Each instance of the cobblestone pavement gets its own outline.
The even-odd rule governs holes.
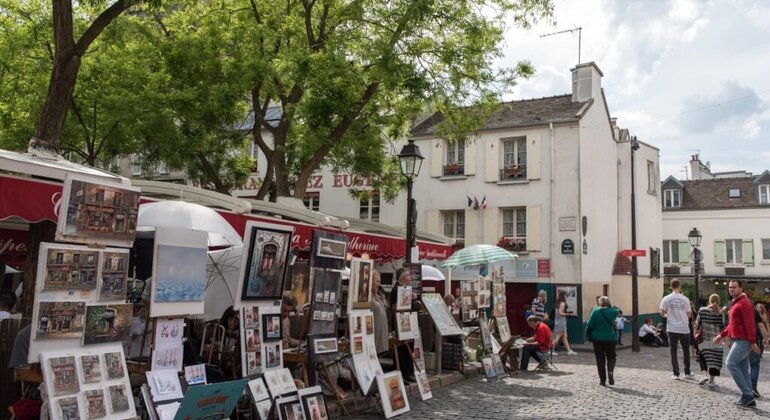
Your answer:
[[[703,378],[694,359],[693,367],[698,379],[677,381],[670,379],[672,375],[668,348],[642,347],[640,354],[627,349],[618,350],[618,364],[615,371],[616,382],[614,386],[600,387],[592,353],[588,347],[577,348],[578,356],[567,356],[565,352],[553,358],[559,371],[521,373],[490,381],[479,375],[433,391],[433,399],[422,402],[418,396],[410,396],[411,412],[398,416],[399,419],[644,419],[703,419],[707,418],[736,419],[770,418],[770,354],[764,353],[758,390],[764,397],[757,400],[757,410],[737,409],[732,403],[739,398],[739,392],[726,369],[722,370],[722,376],[717,378],[718,388],[710,389],[698,385],[697,380]],[[381,414],[374,412],[354,419],[383,419]],[[680,366],[683,368],[680,349]]]

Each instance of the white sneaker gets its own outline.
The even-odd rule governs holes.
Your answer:
[[[710,388],[714,388],[719,386],[714,382],[709,381],[708,383],[707,381],[707,386]]]
[[[579,354],[571,350],[569,352],[568,350],[568,355],[576,355]]]
[[[686,374],[684,375],[684,379],[690,380],[694,380],[696,379],[696,375],[691,373],[690,374]]]
[[[680,376],[678,375],[672,375],[671,378],[673,380],[680,380]]]
[[[553,356],[557,356],[559,354],[556,352],[551,352],[550,354]]]

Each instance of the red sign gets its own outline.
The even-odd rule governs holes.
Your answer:
[[[540,277],[550,277],[550,259],[538,259],[537,262],[537,276]]]
[[[645,257],[646,255],[646,250],[642,249],[625,249],[620,251],[620,255],[624,257]]]
[[[28,232],[23,230],[7,229],[0,229],[0,262],[16,267],[22,266],[26,257],[27,251],[26,243],[27,243]]]

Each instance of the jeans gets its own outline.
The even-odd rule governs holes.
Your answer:
[[[731,347],[726,359],[726,365],[729,371],[740,391],[742,396],[740,401],[747,402],[754,399],[751,379],[749,371],[750,347],[750,343],[746,340],[741,340],[733,339]]]
[[[680,373],[677,354],[678,352],[678,343],[681,343],[684,359],[684,370],[686,375],[691,374],[690,365],[690,338],[689,333],[682,334],[670,332],[668,332],[670,349],[670,356],[674,375],[678,377]]]
[[[622,345],[622,337],[623,331],[622,329],[618,329],[617,332],[618,339],[617,340],[617,344]]]
[[[616,359],[616,342],[612,341],[595,341],[593,343],[593,348],[595,356],[597,368],[601,384],[605,384],[606,378],[608,373],[611,374],[614,370]]]
[[[533,358],[539,362],[543,362],[539,354],[539,346],[531,345],[525,345],[521,350],[520,363],[519,370],[525,371],[527,370],[530,358]]]
[[[749,356],[750,376],[752,387],[752,389],[756,390],[759,376],[760,363],[761,359],[761,354],[755,353],[750,350]]]

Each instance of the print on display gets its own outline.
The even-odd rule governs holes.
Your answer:
[[[282,292],[287,271],[287,264],[293,228],[274,225],[274,229],[252,222],[248,222],[247,231],[246,258],[242,258],[246,266],[243,270],[241,300],[270,299],[280,299]]]
[[[129,397],[124,384],[116,385],[109,386],[108,390],[110,399],[111,407],[111,413],[116,413],[129,410],[130,406],[129,405],[128,397]]]
[[[377,375],[377,383],[385,417],[388,418],[401,414],[410,410],[406,392],[404,385],[402,376],[400,371],[394,371],[384,374]]]
[[[337,234],[315,229],[312,236],[309,259],[308,262],[311,268],[322,268],[334,270],[342,270],[346,265],[348,237],[343,234]]]
[[[130,333],[133,311],[132,304],[117,304],[113,305],[92,305],[86,307],[86,315],[85,328],[83,336],[83,344],[85,345],[119,341],[127,341],[130,337]]]
[[[53,373],[53,392],[55,396],[65,395],[79,392],[79,383],[74,356],[65,356],[63,357],[54,357],[49,359],[49,363],[51,370]]]
[[[280,341],[274,343],[266,343],[263,345],[264,351],[264,365],[265,369],[271,369],[282,366],[282,355],[281,350],[282,346]]]
[[[154,301],[159,302],[202,302],[205,296],[207,248],[200,248],[160,244],[156,248],[156,270],[154,282],[156,287]]]
[[[340,259],[345,260],[347,253],[347,243],[343,241],[339,241],[331,239],[325,238],[320,238],[317,249],[316,254],[319,257],[327,258]]]
[[[264,341],[272,341],[281,339],[281,319],[280,314],[263,314],[262,317],[263,333],[263,337]]]
[[[298,396],[301,402],[304,415],[306,420],[329,420],[328,412],[323,394],[321,390],[320,386],[313,386],[315,387],[305,388],[298,391]]]
[[[351,262],[351,276],[350,281],[349,308],[367,308],[370,306],[371,294],[371,287],[373,267],[373,261],[353,258]]]
[[[263,378],[259,378],[249,381],[248,384],[249,390],[251,394],[252,398],[255,402],[264,400],[270,397],[267,387]]]
[[[290,291],[294,302],[295,307],[299,310],[303,310],[306,304],[310,303],[310,292],[311,288],[310,275],[310,268],[307,262],[296,262],[292,265],[290,265],[289,269],[291,273],[291,281],[287,281],[285,287],[284,291]]]
[[[125,301],[127,290],[128,266],[129,252],[104,252],[102,255],[102,270],[99,291],[99,301],[112,300],[118,300]]]
[[[81,362],[83,378],[83,383],[97,382],[101,381],[102,377],[100,364],[100,360],[98,355],[82,355],[81,358]]]
[[[84,392],[85,403],[87,410],[87,419],[94,419],[103,417],[107,415],[104,397],[104,393],[102,389],[96,389],[94,390],[89,390]]]
[[[77,397],[68,397],[57,400],[60,415],[63,420],[79,420],[80,418],[79,406]]]
[[[312,347],[315,354],[320,354],[337,352],[338,349],[337,344],[337,338],[335,333],[330,335],[322,335],[312,338]]]
[[[75,338],[82,336],[85,313],[85,302],[39,302],[39,306],[37,324],[36,339]]]
[[[48,248],[45,263],[45,276],[43,284],[43,289],[47,291],[52,290],[92,290],[96,288],[98,263],[99,252],[76,249]]]
[[[107,378],[112,379],[120,378],[124,377],[124,358],[122,353],[118,352],[110,352],[104,354],[105,367],[107,372]]]
[[[412,294],[412,286],[397,286],[397,295],[396,310],[402,311],[403,310],[411,310]]]

